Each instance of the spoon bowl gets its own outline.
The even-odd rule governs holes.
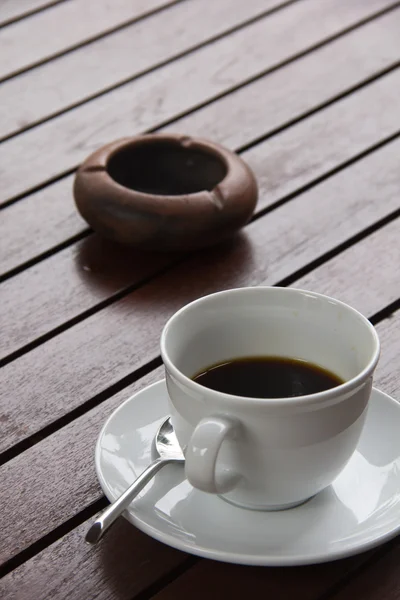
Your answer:
[[[163,466],[172,463],[184,464],[185,458],[177,439],[171,422],[169,417],[160,425],[155,438],[155,449],[158,455],[157,459],[147,467],[143,473],[129,486],[125,492],[99,515],[90,527],[85,537],[85,541],[92,545],[96,544],[104,535],[137,495]]]

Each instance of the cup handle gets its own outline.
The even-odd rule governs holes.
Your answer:
[[[232,438],[238,430],[240,426],[240,422],[224,416],[213,415],[202,419],[198,424],[193,433],[190,440],[185,453],[185,470],[188,481],[197,489],[210,493],[225,493],[234,488],[239,478],[237,474],[228,473],[223,477],[222,481],[216,482],[215,471],[216,464],[220,448],[225,439],[229,437]]]

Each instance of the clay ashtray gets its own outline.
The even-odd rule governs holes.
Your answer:
[[[77,172],[74,185],[74,194],[77,207],[80,213],[93,229],[105,237],[121,243],[152,250],[187,250],[208,246],[221,241],[232,234],[247,222],[252,214],[257,200],[257,183],[251,170],[239,156],[219,145],[206,140],[170,134],[162,135],[145,135],[119,140],[103,147],[88,157]]]

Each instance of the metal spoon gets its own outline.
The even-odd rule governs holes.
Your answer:
[[[120,497],[103,511],[96,519],[89,529],[84,540],[91,544],[96,544],[116,520],[129,505],[134,498],[163,466],[170,463],[184,463],[184,455],[180,447],[169,417],[161,425],[155,437],[155,447],[159,456],[127,489]]]

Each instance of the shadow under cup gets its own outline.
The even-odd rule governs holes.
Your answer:
[[[270,287],[236,289],[207,296],[186,306],[172,317],[163,331],[161,349],[165,367],[172,421],[181,446],[187,449],[186,473],[190,482],[200,489],[224,494],[225,499],[244,507],[258,509],[275,509],[286,508],[303,502],[330,484],[344,467],[355,450],[363,426],[372,385],[372,376],[379,357],[379,341],[374,328],[365,317],[347,305],[322,295],[300,290]],[[316,394],[283,399],[251,398],[226,394],[206,388],[190,379],[199,372],[217,363],[250,356],[275,356],[301,359],[323,367],[337,375],[346,383]],[[194,467],[193,452],[209,454],[209,447],[193,449],[192,437],[200,422],[216,416],[232,422],[232,430],[223,442],[216,457],[214,483],[207,485],[196,474],[202,459],[198,456]]]

